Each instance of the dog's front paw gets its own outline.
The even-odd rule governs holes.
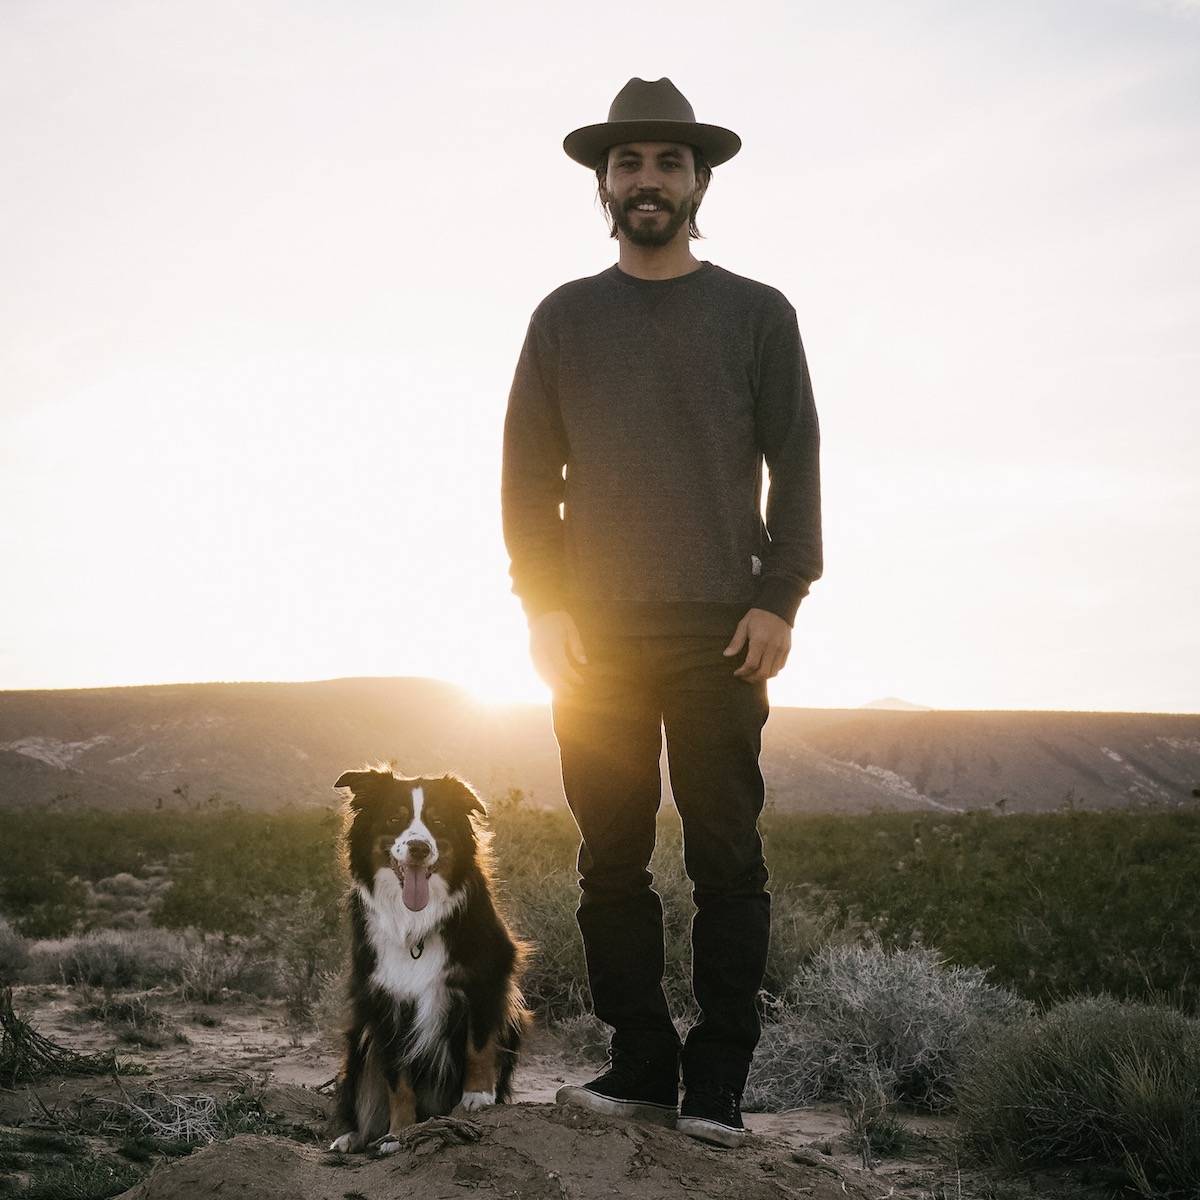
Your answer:
[[[470,1091],[464,1092],[461,1102],[462,1107],[467,1111],[475,1111],[495,1104],[495,1091]]]
[[[402,1147],[401,1141],[393,1135],[388,1134],[382,1137],[373,1143],[373,1148],[377,1155],[381,1156],[387,1156],[392,1155],[400,1151]]]
[[[361,1149],[363,1144],[362,1136],[353,1130],[340,1136],[333,1141],[329,1147],[329,1152],[344,1153],[352,1153]]]

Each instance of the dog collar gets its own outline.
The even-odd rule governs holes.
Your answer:
[[[410,955],[415,960],[420,958],[423,953],[424,947],[424,939],[420,939],[414,946],[410,947]]]

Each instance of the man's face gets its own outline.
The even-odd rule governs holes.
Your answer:
[[[633,244],[650,247],[665,246],[687,225],[703,195],[703,187],[697,186],[692,149],[688,145],[660,142],[641,142],[614,146],[609,151],[603,198],[619,230]]]

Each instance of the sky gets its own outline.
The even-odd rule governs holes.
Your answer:
[[[530,313],[560,283],[605,269],[616,259],[590,174],[561,151],[566,132],[600,120],[627,79],[671,77],[705,121],[737,130],[744,150],[717,170],[700,212],[696,256],[782,289],[797,310],[821,419],[826,570],[797,614],[791,661],[769,688],[773,705],[854,706],[890,695],[937,708],[1200,711],[1200,1],[1113,0],[659,3],[632,11],[572,3],[384,3],[379,0],[3,0],[0,12],[0,554],[0,690],[207,680],[304,680],[356,675],[426,675],[454,681],[484,700],[543,700],[500,533],[499,462],[507,392]]]

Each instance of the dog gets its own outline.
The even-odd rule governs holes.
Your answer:
[[[345,1153],[372,1147],[384,1154],[398,1151],[403,1130],[416,1122],[449,1114],[459,1103],[467,1112],[507,1101],[521,1039],[529,1019],[517,982],[526,947],[512,935],[495,906],[490,888],[485,840],[475,822],[486,815],[483,803],[467,784],[455,777],[407,778],[379,768],[344,772],[333,787],[350,789],[342,844],[352,882],[348,897],[352,956],[344,1064],[339,1079],[336,1123],[340,1131],[329,1149]]]

